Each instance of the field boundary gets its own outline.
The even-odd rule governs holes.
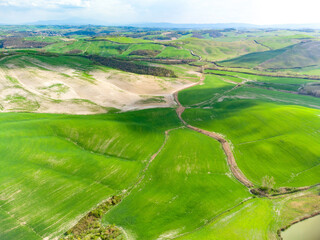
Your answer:
[[[255,197],[250,197],[248,198],[243,200],[237,204],[230,208],[218,214],[210,219],[204,224],[193,230],[189,232],[183,233],[171,239],[176,239],[187,235],[198,231],[210,224],[223,215],[228,213],[230,212],[237,207],[244,204],[250,200],[254,198]]]
[[[283,227],[277,231],[277,236],[282,240],[284,239],[282,238],[281,233],[283,232],[292,226],[303,221],[317,216],[320,215],[320,211],[317,211],[317,212],[307,215],[299,219],[292,222],[284,227]]]
[[[176,102],[178,106],[176,109],[176,112],[181,122],[187,127],[192,130],[196,131],[212,138],[220,142],[221,145],[227,158],[227,162],[230,169],[235,178],[248,188],[250,188],[254,186],[252,182],[248,179],[246,177],[238,167],[235,159],[230,145],[228,141],[220,134],[214,132],[210,132],[193,126],[188,124],[187,123],[182,117],[182,113],[185,111],[185,107],[180,103],[178,96],[178,94],[181,90],[177,91],[176,91],[173,95]],[[190,88],[197,85],[201,85],[203,82],[205,78],[205,74],[203,72],[200,81],[192,85],[185,88],[184,89]]]
[[[278,73],[272,74],[272,71],[270,74],[264,73],[257,73],[245,71],[249,69],[245,68],[237,67],[225,67],[220,65],[215,62],[209,62],[213,64],[218,68],[207,68],[207,70],[215,70],[229,72],[240,73],[253,75],[260,76],[272,77],[283,78],[296,78],[312,80],[320,80],[320,77],[318,76],[314,76],[296,75],[298,76],[290,75],[278,75]],[[238,70],[238,71],[235,69],[242,69],[243,71]]]

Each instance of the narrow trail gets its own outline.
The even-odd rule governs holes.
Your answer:
[[[261,46],[266,48],[270,51],[273,50],[273,49],[261,43],[256,40],[254,40],[255,43]]]
[[[141,183],[145,176],[146,171],[149,169],[150,165],[153,161],[163,149],[165,146],[167,142],[169,137],[169,133],[174,130],[176,130],[181,128],[183,127],[180,127],[171,129],[165,131],[165,138],[163,143],[156,153],[153,154],[148,161],[146,165],[140,174],[140,175],[135,183],[127,189],[126,190],[126,194],[124,197],[124,198],[128,196],[129,196],[133,189],[134,189]]]
[[[243,86],[246,82],[251,81],[249,80],[243,79],[244,81],[240,83],[238,83],[234,82],[236,83],[232,83],[236,85],[232,88],[212,98],[195,104],[191,105],[193,107],[198,107],[204,104],[209,104],[213,103],[230,92],[233,91],[238,88]],[[223,78],[222,80],[226,82]]]
[[[232,149],[229,143],[224,137],[219,134],[214,132],[210,132],[193,126],[189,125],[182,117],[183,112],[185,111],[185,107],[181,104],[178,98],[178,93],[182,90],[178,90],[180,91],[175,92],[173,96],[178,106],[176,109],[176,112],[181,122],[188,128],[208,136],[220,142],[225,153],[227,157],[227,161],[231,171],[236,179],[237,179],[244,185],[249,188],[253,187],[253,186],[252,182],[245,177],[245,176],[238,167],[233,154]],[[202,74],[200,81],[186,88],[194,87],[193,86],[204,84],[203,83],[205,76],[206,75]]]
[[[191,231],[184,233],[178,235],[172,238],[173,239],[178,239],[185,236],[196,232],[204,228],[212,223],[216,220],[223,216],[224,215],[229,213],[237,207],[245,204],[252,199],[254,198],[252,197],[248,197],[250,198],[245,199],[239,203],[228,209],[216,215],[207,221],[207,222]]]

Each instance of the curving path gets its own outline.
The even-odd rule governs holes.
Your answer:
[[[237,179],[245,186],[250,188],[254,186],[250,180],[248,180],[238,167],[233,154],[231,147],[229,143],[224,137],[217,133],[204,130],[190,125],[182,118],[182,114],[185,110],[185,108],[180,102],[178,98],[178,94],[182,89],[173,94],[175,100],[178,105],[177,109],[176,107],[176,112],[181,122],[188,128],[208,136],[220,142],[225,153],[227,157],[227,161],[231,171],[235,177]],[[186,89],[194,86],[203,84],[203,83],[205,76],[206,75],[202,74],[200,81],[192,85],[185,88],[183,89]]]

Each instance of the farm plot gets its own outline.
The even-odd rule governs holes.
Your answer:
[[[151,164],[142,182],[132,191],[130,195],[108,213],[104,219],[105,223],[115,224],[123,228],[130,237],[138,239],[162,239],[171,238],[183,233],[191,231],[204,224],[211,219],[251,196],[246,188],[233,177],[227,165],[224,154],[218,142],[206,136],[188,129],[179,129],[170,132],[168,140],[164,148],[154,160]]]
[[[230,94],[229,98],[225,98],[214,104],[212,109],[187,109],[183,116],[186,121],[191,124],[200,128],[217,132],[222,134],[231,141],[234,147],[235,156],[239,167],[246,176],[257,185],[261,185],[262,178],[266,176],[270,176],[274,177],[277,187],[283,186],[298,187],[316,184],[319,182],[319,174],[320,164],[319,160],[320,152],[320,137],[319,133],[320,119],[320,110],[294,105],[286,105],[273,102],[269,99],[269,102],[258,100],[251,95],[239,95],[240,89]]]
[[[318,193],[319,187],[310,190],[273,199],[265,199],[257,198],[250,200],[226,213],[211,222],[199,230],[186,235],[177,239],[182,240],[202,239],[225,240],[240,240],[273,239],[278,239],[277,231],[295,221],[299,220],[303,217],[313,214],[318,211],[320,204]]]
[[[179,92],[179,99],[182,105],[187,106],[198,104],[207,100],[209,100],[213,98],[219,98],[219,96],[225,92],[232,89],[232,88],[236,86],[236,83],[231,80],[229,82],[228,76],[206,75],[206,77],[204,81],[204,84],[183,90],[183,91]]]
[[[312,80],[300,78],[279,77],[263,76],[256,75],[243,73],[214,70],[209,70],[206,72],[210,73],[219,74],[225,74],[229,76],[239,77],[238,78],[250,80],[251,81],[246,84],[249,84],[255,87],[265,88],[273,90],[277,90],[292,91],[298,92],[298,91],[303,85],[314,82],[320,82],[317,80]]]
[[[158,151],[164,140],[164,131],[179,126],[178,120],[173,110],[163,109],[127,113],[89,116],[83,116],[13,113],[1,113],[0,118],[0,186],[0,213],[1,217],[0,238],[5,240],[22,238],[27,239],[52,239],[60,236],[75,224],[83,216],[103,200],[126,189],[136,182],[140,173],[151,156]]]

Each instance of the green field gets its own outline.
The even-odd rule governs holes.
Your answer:
[[[133,39],[119,38],[109,38],[106,40],[79,40],[67,42],[61,42],[50,45],[44,48],[47,52],[58,53],[75,54],[98,55],[106,57],[114,56],[123,57],[128,57],[131,52],[139,50],[156,50],[160,53],[153,57],[159,58],[180,59],[196,59],[198,58],[191,55],[190,51],[169,46],[165,46],[160,44],[156,44],[149,41],[141,41]]]
[[[90,240],[126,239],[159,240],[179,239],[184,240],[278,240],[281,229],[289,227],[292,223],[320,211],[320,90],[320,30],[308,29],[295,30],[270,28],[266,29],[244,28],[207,29],[118,26],[80,26],[40,25],[12,26],[0,25],[0,240]]]
[[[264,51],[268,49],[256,43],[252,40],[250,40],[231,42],[224,42],[192,38],[189,38],[181,40],[177,40],[177,43],[181,44],[183,48],[193,50],[196,54],[201,56],[204,60],[213,61],[218,61],[222,60],[229,59],[242,55],[252,52],[260,51]]]
[[[187,122],[195,126],[220,133],[227,137],[233,144],[237,162],[240,168],[247,177],[256,184],[260,185],[264,176],[273,176],[278,187],[282,186],[297,187],[316,184],[320,180],[318,176],[319,168],[319,157],[320,152],[319,131],[320,121],[319,116],[320,110],[313,107],[320,106],[320,102],[318,98],[274,91],[249,87],[240,87],[218,98],[213,99],[205,92],[204,96],[208,96],[208,100],[189,97],[191,99],[196,99],[200,103],[201,108],[187,109],[183,116]],[[192,93],[192,88],[182,92],[181,95]],[[201,91],[199,88],[196,96],[201,96]],[[205,88],[206,84],[200,87]]]
[[[77,40],[79,41],[63,42],[54,44],[46,47],[46,51],[54,53],[73,53],[73,51],[77,54],[94,54],[104,56],[114,56],[121,55],[122,52],[126,50],[129,46],[128,44],[120,44],[114,43],[107,41],[93,41]]]
[[[179,93],[179,99],[182,104],[187,106],[197,104],[209,100],[218,98],[225,92],[232,89],[235,85],[235,84],[226,81],[224,80],[229,80],[229,77],[225,77],[214,75],[207,75],[204,81],[204,85],[199,85],[192,88],[187,89]]]
[[[301,78],[285,77],[280,77],[262,76],[251,74],[242,73],[236,72],[232,72],[217,70],[207,70],[206,72],[208,73],[219,74],[236,77],[236,78],[244,80],[249,80],[248,84],[253,85],[251,86],[257,87],[274,90],[278,90],[293,91],[297,92],[301,86],[305,84],[314,82],[318,82],[318,80],[305,79]]]
[[[319,203],[316,203],[319,188],[315,188],[304,193],[278,199],[264,199],[258,198],[252,199],[224,214],[198,230],[177,239],[185,240],[198,239],[231,240],[245,240],[249,239],[253,240],[260,239],[278,239],[276,234],[277,230],[295,220],[299,219],[299,217],[311,213],[316,209],[319,208]]]
[[[128,235],[138,239],[156,239],[160,237],[166,238],[171,238],[175,236],[195,229],[208,221],[212,218],[234,206],[250,196],[246,188],[233,178],[230,171],[227,166],[224,155],[218,142],[208,137],[184,128],[170,132],[168,141],[161,153],[155,158],[142,182],[133,190],[131,194],[105,216],[104,221],[122,227]]]
[[[320,60],[318,58],[320,41],[313,41],[309,40],[309,41],[302,42],[274,50],[259,52],[249,53],[249,54],[219,62],[220,65],[228,67],[254,68],[261,69],[280,69],[278,70],[284,69],[288,70],[293,69],[298,69],[306,67],[315,66],[319,68],[320,64]]]
[[[37,239],[58,237],[65,232],[85,214],[103,200],[127,188],[137,181],[138,176],[149,159],[160,147],[164,140],[164,130],[179,126],[177,119],[173,110],[149,110],[123,114],[87,116],[56,115],[42,114],[19,114],[13,113],[1,114],[0,152],[2,161],[0,161],[0,174],[1,188],[0,192],[1,204],[1,221],[4,221],[0,228],[0,239],[18,238],[23,235],[25,239]],[[139,137],[139,141],[135,140]]]

